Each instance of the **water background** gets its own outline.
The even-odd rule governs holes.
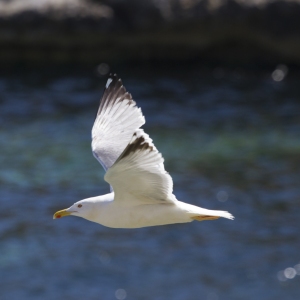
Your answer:
[[[74,217],[52,220],[55,211],[69,206],[80,199],[109,192],[108,184],[103,180],[104,172],[92,155],[90,147],[90,132],[106,79],[98,74],[95,67],[80,67],[7,68],[0,71],[0,204],[0,298],[4,300],[35,299],[94,299],[217,300],[254,299],[259,300],[296,299],[300,298],[300,225],[299,221],[300,197],[300,104],[299,71],[293,70],[281,77],[272,70],[257,70],[172,66],[122,66],[115,70],[122,78],[124,84],[143,111],[147,122],[144,128],[150,135],[165,158],[165,165],[174,180],[174,192],[180,200],[211,209],[228,210],[237,218],[233,221],[221,220],[129,230],[111,229]]]

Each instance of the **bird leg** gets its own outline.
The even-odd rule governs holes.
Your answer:
[[[202,215],[198,216],[195,216],[191,218],[198,221],[211,220],[215,220],[221,218],[218,216],[211,216]]]

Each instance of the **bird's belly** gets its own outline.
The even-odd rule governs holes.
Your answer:
[[[193,220],[183,211],[175,205],[171,203],[172,204],[141,204],[141,205],[117,207],[112,206],[100,217],[96,220],[92,220],[94,221],[108,227],[117,228],[136,228],[152,226],[171,224],[176,223],[185,223]]]

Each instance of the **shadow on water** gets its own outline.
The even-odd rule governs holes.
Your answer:
[[[93,69],[57,70],[51,69],[24,71],[18,74],[14,71],[0,76],[0,119],[1,163],[0,176],[1,220],[0,233],[1,299],[184,299],[230,300],[235,299],[296,299],[300,291],[299,219],[300,129],[299,72],[291,72],[286,76],[273,70],[256,71],[230,70],[222,68],[206,69],[173,67],[170,71],[144,68],[120,69],[125,85],[142,108],[147,120],[144,127],[164,156],[166,168],[173,176],[175,193],[178,199],[208,208],[227,210],[237,217],[233,223],[227,220],[129,230],[110,229],[76,218],[67,218],[57,221],[52,220],[52,212],[70,205],[79,199],[108,192],[108,186],[103,180],[104,171],[92,156],[90,148],[90,131],[105,81],[105,77],[99,77]]]

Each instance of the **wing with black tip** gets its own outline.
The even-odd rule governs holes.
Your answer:
[[[95,157],[101,164],[106,171],[112,166],[122,153],[129,143],[134,133],[146,122],[140,108],[137,107],[135,102],[132,98],[131,94],[127,92],[120,79],[115,75],[110,75],[107,82],[106,86],[97,114],[92,130],[92,150]]]

